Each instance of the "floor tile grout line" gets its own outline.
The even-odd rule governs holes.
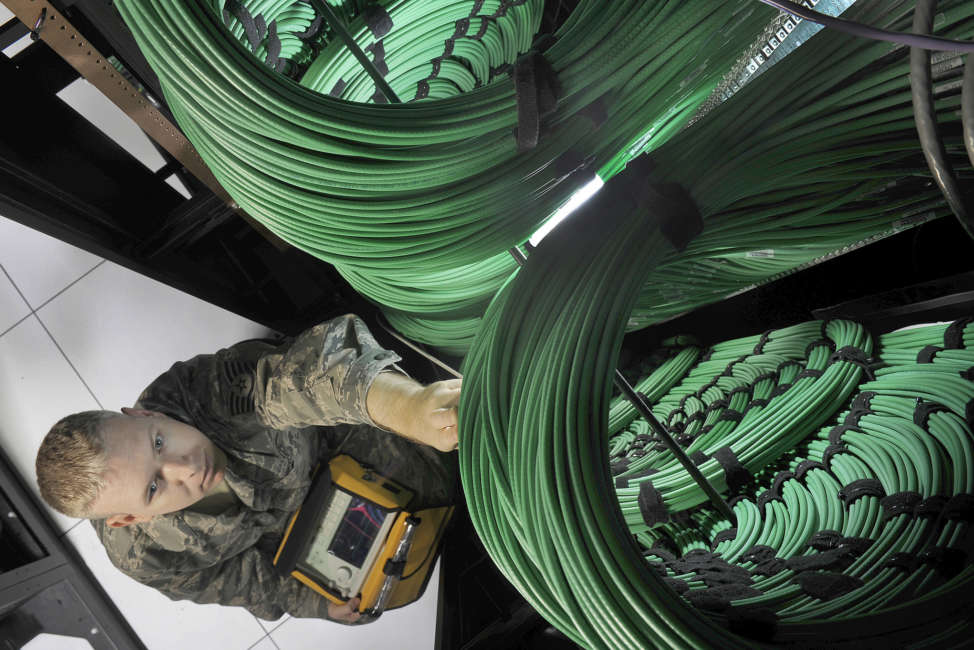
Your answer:
[[[102,260],[85,272],[62,289],[46,300],[35,309],[31,310],[34,312],[38,311],[83,279],[105,263],[105,259]]]
[[[95,395],[91,388],[83,378],[80,373],[74,365],[43,322],[36,312],[33,315],[62,355],[89,393],[93,398],[100,409],[104,411],[104,407]]]
[[[52,301],[102,265],[107,260],[103,259],[95,265],[37,307],[36,309],[32,307],[24,294],[5,268],[0,263],[0,269],[10,282],[30,311],[15,323],[0,333],[0,337],[9,332]]]

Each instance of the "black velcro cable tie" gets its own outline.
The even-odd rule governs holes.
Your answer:
[[[362,17],[366,25],[371,32],[374,38],[380,39],[389,33],[394,25],[392,19],[383,6],[376,3],[370,3],[363,8],[362,13]]]
[[[641,458],[645,456],[647,452],[645,449],[633,449],[629,454],[630,457],[635,458]]]
[[[281,43],[277,33],[277,25],[276,21],[272,21],[268,26],[267,31],[265,64],[269,67],[275,70],[279,69],[280,63]]]
[[[841,488],[838,495],[847,508],[860,498],[867,496],[885,497],[886,494],[879,479],[869,478],[854,481]]]
[[[644,444],[652,441],[654,439],[650,435],[646,434],[639,434],[635,436],[634,441],[644,443]]]
[[[751,562],[758,564],[776,558],[776,552],[772,547],[765,545],[754,545],[740,556],[740,562]]]
[[[660,219],[660,231],[677,251],[683,252],[689,243],[704,230],[704,221],[695,201],[687,189],[676,183],[651,184],[647,187],[650,210]]]
[[[675,555],[667,549],[660,547],[653,547],[643,552],[643,556],[647,557],[651,555],[657,556],[665,562],[672,562],[676,560]]]
[[[731,527],[723,530],[715,534],[711,543],[711,551],[715,550],[720,543],[736,539],[739,530],[735,527]]]
[[[676,578],[664,577],[663,582],[679,595],[685,594],[689,589],[689,585],[684,581]]]
[[[938,412],[951,412],[949,408],[941,404],[934,402],[918,399],[914,412],[913,422],[923,429],[928,431],[928,421],[931,414]]]
[[[313,19],[308,28],[308,29],[302,32],[292,33],[296,38],[307,41],[308,40],[313,39],[320,33],[324,20],[323,16],[318,15]]]
[[[779,495],[775,495],[769,490],[765,490],[756,498],[756,504],[763,517],[766,504],[771,501],[779,501],[783,502],[783,498]]]
[[[615,480],[615,486],[617,489],[626,488],[629,486],[629,479],[625,477],[617,477]]]
[[[713,455],[723,468],[725,475],[725,480],[729,489],[733,493],[738,492],[750,482],[753,478],[752,474],[742,465],[732,450],[730,446],[725,446],[715,451]]]
[[[831,445],[836,445],[843,444],[842,438],[847,431],[854,431],[860,433],[864,432],[857,426],[853,424],[840,424],[832,428],[829,433],[828,439]]]
[[[728,625],[728,629],[735,634],[758,641],[769,642],[775,637],[778,629],[778,616],[775,611],[770,608],[754,605],[745,605],[741,606],[732,606],[724,612]]]
[[[429,96],[430,88],[429,82],[426,80],[422,80],[417,83],[417,90],[415,95],[414,100],[419,100],[427,98]]]
[[[540,139],[542,118],[556,108],[560,88],[554,71],[549,62],[539,52],[529,52],[518,59],[515,65],[513,77],[516,91],[517,111],[517,123],[516,134],[518,151],[526,151],[536,147]]]
[[[968,317],[954,321],[945,331],[944,336],[944,347],[947,349],[964,349],[963,338],[964,329],[971,323],[974,322],[974,318]]]
[[[730,402],[736,394],[741,393],[748,394],[746,395],[750,396],[753,389],[750,385],[746,385],[744,386],[740,386],[733,389],[728,393],[726,399]]]
[[[776,371],[779,375],[786,368],[790,366],[795,366],[800,369],[804,369],[805,365],[796,360],[790,359],[782,362],[777,366]]]
[[[379,40],[374,42],[365,48],[364,51],[373,55],[373,63],[376,69],[384,79],[389,74],[389,68],[385,61],[385,53],[383,41]]]
[[[703,354],[700,358],[700,363],[706,362],[710,360],[715,350],[710,346]]]
[[[974,365],[965,371],[960,371],[959,374],[963,379],[970,381],[974,381]]]
[[[827,471],[827,469],[823,463],[808,459],[801,462],[797,465],[794,473],[797,480],[804,482],[804,478],[808,471],[815,469],[822,469]]]
[[[332,88],[328,95],[335,97],[340,97],[348,85],[348,83],[343,79],[339,79]]]
[[[475,0],[473,7],[469,15],[471,18],[479,14],[486,0]]]
[[[806,359],[810,358],[812,350],[816,347],[825,346],[829,348],[832,353],[836,350],[835,342],[831,339],[823,337],[824,338],[816,339],[809,343],[804,352],[804,358]]]
[[[748,410],[759,407],[764,407],[769,404],[770,400],[766,399],[754,399],[749,402],[746,408]]]
[[[748,497],[745,495],[737,495],[730,498],[727,502],[729,507],[732,509],[741,501],[748,500]]]
[[[391,558],[386,560],[385,564],[383,568],[383,573],[388,576],[394,576],[401,577],[403,573],[407,560],[393,561]]]
[[[370,101],[374,104],[385,104],[389,103],[388,99],[382,91],[377,88],[375,93],[371,96]]]
[[[614,476],[620,474],[624,472],[628,469],[629,465],[629,459],[623,458],[616,462],[611,463],[611,474]]]
[[[470,25],[470,18],[463,18],[455,21],[455,30],[452,36],[447,40],[454,41],[466,35]]]
[[[456,39],[452,38],[444,40],[444,51],[441,56],[444,58],[450,57],[453,53]]]
[[[928,548],[919,554],[920,561],[927,564],[930,564],[939,575],[947,579],[953,578],[963,569],[967,558],[967,554],[963,549],[950,547],[937,546]]]
[[[837,548],[844,538],[840,531],[825,529],[817,532],[812,535],[807,543],[808,546],[820,552]]]
[[[432,79],[438,77],[440,72],[443,59],[442,57],[438,57],[431,60],[432,70],[430,74],[427,78],[427,80]]]
[[[654,487],[651,481],[648,480],[641,483],[638,499],[638,504],[643,521],[646,525],[651,527],[669,520],[669,514],[664,502],[662,493]]]
[[[742,412],[731,409],[725,409],[720,415],[715,422],[728,421],[739,422],[743,419],[744,415]]]
[[[945,506],[949,497],[942,495],[934,495],[927,498],[915,507],[915,515],[919,517],[939,517]]]
[[[227,0],[225,6],[225,10],[230,12],[238,21],[242,25],[252,52],[256,50],[260,43],[263,37],[262,31],[266,31],[266,24],[262,15],[258,15],[256,18],[252,16],[245,6],[238,0]]]
[[[775,557],[758,563],[751,571],[752,575],[764,576],[768,577],[776,575],[787,568],[784,558]]]
[[[875,542],[873,539],[860,537],[844,537],[839,541],[838,548],[843,550],[855,558],[862,556]]]
[[[873,391],[864,391],[856,395],[849,409],[853,412],[861,411],[864,412],[872,413],[871,406],[871,400],[878,394]]]
[[[771,394],[771,398],[777,397],[786,392],[792,387],[792,383],[784,383],[776,386],[773,390]]]
[[[697,438],[690,434],[680,433],[675,439],[678,444],[684,447],[688,446]]]
[[[862,350],[853,346],[845,346],[832,354],[829,358],[829,365],[837,361],[842,361],[855,364],[863,370],[869,380],[875,380],[875,376],[866,353]]]
[[[748,360],[750,355],[745,354],[739,357],[727,365],[725,369],[721,373],[718,377],[733,377],[733,371],[735,366],[739,364],[744,363]]]
[[[848,567],[853,561],[848,551],[838,548],[807,555],[790,557],[785,560],[785,567],[795,572],[822,570],[842,570]]]
[[[805,369],[796,376],[795,381],[796,381],[805,377],[809,377],[818,378],[822,376],[823,372],[822,370],[810,369]]]
[[[798,583],[805,594],[824,601],[828,601],[846,594],[864,585],[863,581],[857,578],[843,574],[829,573],[803,572],[793,580]]]
[[[917,569],[920,564],[920,560],[915,554],[904,552],[898,552],[890,556],[883,565],[883,568],[894,568],[902,570],[908,573],[912,573]]]
[[[772,334],[774,330],[767,330],[761,334],[760,338],[758,342],[753,349],[752,354],[755,355],[759,355],[763,354],[764,347],[770,339]]]
[[[688,455],[689,459],[697,466],[701,465],[705,462],[711,458],[701,450],[697,450]]]
[[[760,375],[754,379],[753,384],[755,386],[759,383],[764,380],[773,380],[777,381],[779,374],[777,371],[770,371]]]
[[[475,34],[467,36],[470,38],[479,42],[484,36],[488,30],[493,18],[484,16],[481,19],[481,24],[478,30]]]
[[[921,350],[918,354],[916,360],[917,364],[927,364],[932,363],[935,356],[938,352],[943,351],[944,348],[932,345],[928,345]]]
[[[924,500],[920,493],[912,491],[902,491],[884,497],[881,502],[884,512],[883,522],[901,514],[908,514],[912,517],[915,513],[915,508]]]
[[[827,471],[831,472],[831,460],[834,455],[844,453],[850,453],[848,449],[845,445],[840,443],[841,444],[830,444],[823,453],[822,462],[827,470]]]
[[[959,493],[950,498],[946,503],[943,510],[943,516],[949,520],[957,520],[966,522],[970,522],[974,521],[974,494],[968,493]]]
[[[776,474],[773,480],[771,490],[772,494],[777,498],[781,496],[782,492],[783,484],[789,480],[797,478],[796,474],[793,472],[785,470],[786,471],[781,471]]]

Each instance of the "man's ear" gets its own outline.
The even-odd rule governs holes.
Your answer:
[[[142,515],[120,514],[110,516],[106,519],[106,523],[109,527],[118,528],[127,526],[132,524],[144,522],[151,520],[152,517]]]
[[[161,413],[149,410],[131,408],[122,406],[121,411],[124,415],[142,417],[165,417]]]

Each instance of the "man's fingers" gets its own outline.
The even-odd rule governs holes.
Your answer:
[[[443,429],[449,427],[456,427],[458,423],[458,414],[456,408],[447,408],[434,410],[430,417],[430,421],[434,429]]]

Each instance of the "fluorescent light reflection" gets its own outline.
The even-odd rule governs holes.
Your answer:
[[[605,182],[596,174],[593,179],[574,193],[566,203],[554,213],[554,214],[529,240],[530,245],[535,246],[557,226],[563,220],[582,205],[601,189]]]

